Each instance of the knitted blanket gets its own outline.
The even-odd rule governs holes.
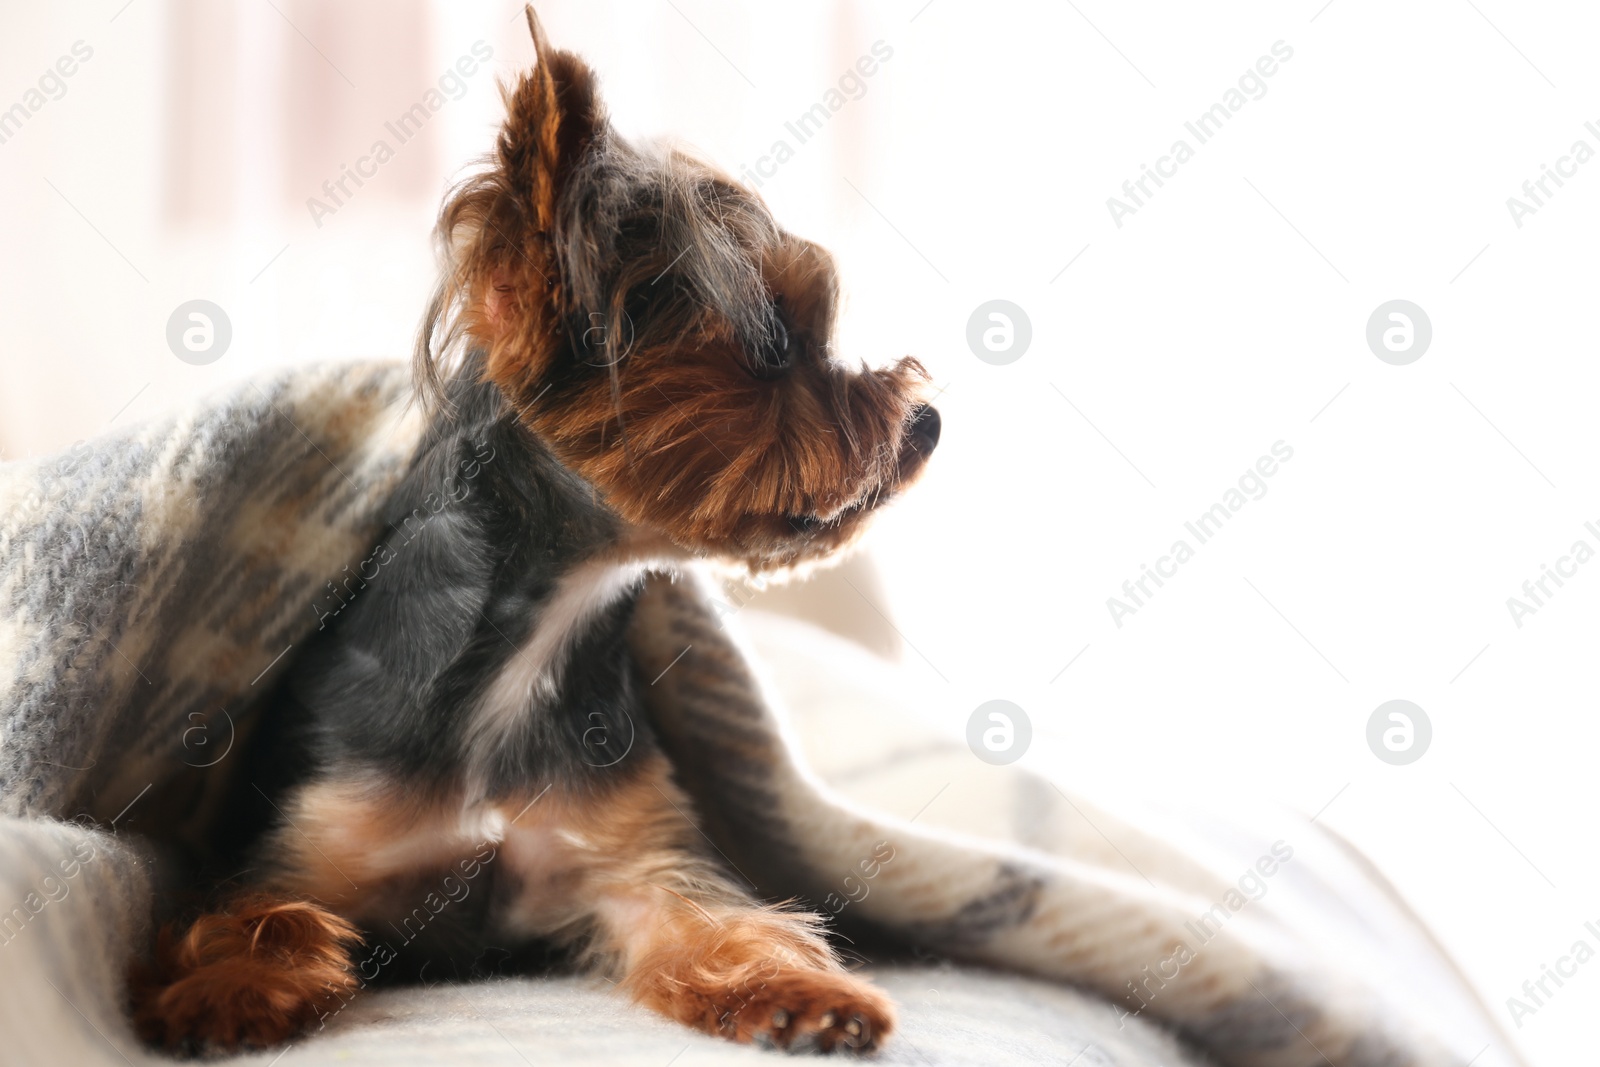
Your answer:
[[[175,416],[107,434],[54,456],[0,467],[0,1064],[154,1062],[124,1019],[124,979],[130,961],[147,947],[153,915],[185,879],[262,698],[326,615],[338,578],[362,559],[380,533],[379,507],[406,469],[424,428],[398,363],[304,369],[247,384]],[[1140,852],[1137,830],[1045,783],[1020,775],[1003,803],[1028,809],[1027,829],[1007,844],[886,820],[838,799],[803,766],[742,646],[702,583],[652,578],[635,623],[634,654],[664,681],[650,692],[650,714],[718,852],[767,895],[802,898],[849,930],[890,930],[924,957],[885,978],[901,998],[920,996],[918,966],[949,967],[949,957],[1052,977],[1068,971],[1040,942],[1041,916],[1071,915],[1065,884],[1104,887],[1113,901],[1135,860],[1151,890],[1199,915],[1232,886],[1160,842]],[[918,1031],[913,1010],[885,1062],[1079,1062],[1132,1067],[1202,1063],[1146,1016],[1075,993],[964,972],[943,982],[953,995]],[[1300,900],[1300,921],[1346,947],[1365,937],[1373,964],[1393,970],[1397,990],[1450,1041],[1459,1062],[1491,1067],[1518,1062],[1447,959],[1384,884],[1341,844],[1311,827],[1297,828],[1303,891],[1278,893],[1280,910]],[[394,1042],[361,1046],[360,1033],[393,1021],[381,1005],[430,1003],[414,991],[373,995],[331,1027],[340,1055],[308,1038],[285,1061],[400,1062]],[[618,1026],[647,1042],[611,1046],[595,1062],[656,1062],[665,1024],[628,1017]],[[1071,967],[1092,968],[1146,934],[1108,911],[1101,943],[1075,948]],[[1272,1004],[1228,1018],[1221,1043],[1292,1041],[1271,1017]],[[535,982],[494,1002],[547,1005],[558,1015],[595,991]],[[1038,1033],[1006,1056],[973,1036],[1002,1019],[1012,1035]],[[893,841],[894,862],[861,866],[879,840]],[[859,720],[849,734],[854,753],[869,752]],[[886,742],[877,752],[880,768],[896,763]],[[566,1061],[591,1059],[563,1046]],[[421,1027],[449,1028],[441,1015]]]

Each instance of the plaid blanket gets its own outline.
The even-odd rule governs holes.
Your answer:
[[[321,620],[328,590],[380,535],[379,507],[408,467],[424,428],[403,366],[377,363],[301,369],[245,384],[179,414],[80,443],[56,456],[0,465],[0,1034],[0,1064],[159,1062],[134,1037],[124,1014],[124,976],[130,961],[147,947],[153,915],[183,884],[261,699]],[[1025,805],[1032,816],[1018,843],[986,845],[961,833],[889,823],[832,797],[805,769],[704,586],[659,582],[642,601],[641,660],[668,663],[689,639],[698,650],[653,693],[651,712],[719,850],[772,895],[828,900],[862,840],[891,834],[902,857],[857,913],[893,923],[933,951],[1050,974],[1028,925],[1048,897],[1052,851],[1081,857],[1099,845],[1066,827],[1090,807],[1021,774],[1005,804]],[[907,1011],[906,1041],[887,1049],[885,1062],[1013,1062],[973,1036],[1007,1018],[1016,1063],[1052,1058],[1129,1067],[1202,1063],[1146,1018],[1127,1018],[1086,996],[966,977],[919,1041]],[[1467,1057],[1496,1042],[1477,1067],[1517,1063],[1421,927],[1337,844],[1319,836],[1327,876],[1317,885],[1369,901],[1358,925],[1407,954],[1414,980]],[[426,1046],[451,1060],[453,1042],[361,1043],[359,1034],[394,1018],[367,1004],[335,1025],[339,1051],[308,1040],[282,1062],[414,1062]],[[607,1045],[604,1062],[656,1063],[662,1024],[632,1016],[618,1026],[644,1043]],[[584,992],[531,984],[522,1003],[566,1005]],[[885,742],[875,757],[886,768],[904,747]],[[869,751],[859,719],[851,729],[853,751]],[[888,980],[915,995],[915,969]],[[899,914],[904,901],[930,900],[923,914]]]

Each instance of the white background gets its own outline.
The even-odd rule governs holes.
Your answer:
[[[913,352],[933,371],[946,429],[926,481],[872,535],[911,684],[933,686],[928,714],[957,734],[979,702],[1002,696],[1026,708],[1036,733],[1024,763],[1095,792],[1296,805],[1365,847],[1441,933],[1496,1009],[1600,919],[1600,864],[1594,851],[1598,560],[1516,628],[1505,601],[1600,522],[1592,300],[1600,160],[1588,164],[1518,229],[1505,201],[1582,138],[1599,152],[1600,90],[1591,55],[1600,20],[1587,5],[1352,0],[1214,5],[1033,4],[945,0],[793,6],[645,0],[543,6],[551,36],[595,63],[623,132],[681,137],[733,172],[754,161],[878,39],[894,57],[762,190],[783,221],[838,251],[851,299],[843,351],[874,361]],[[383,21],[315,51],[298,31],[307,5],[240,2],[218,40],[183,38],[178,2],[109,0],[53,9],[6,0],[0,44],[0,108],[80,38],[96,55],[0,153],[1,444],[9,456],[52,448],[282,362],[405,353],[431,274],[426,233],[445,178],[488,147],[498,104],[484,76],[431,129],[423,190],[385,189],[383,177],[318,229],[275,160],[314,116],[317,93],[362,95],[386,62]],[[1138,613],[1116,628],[1104,604],[1281,439],[1295,458]],[[502,76],[529,59],[512,4],[420,2],[429,56],[409,88],[371,104],[398,113],[479,37],[492,43]],[[199,126],[228,160],[220,208],[199,220],[171,208],[173,130],[209,102],[172,94],[175,68],[217,69],[229,107]],[[1518,1032],[1536,1064],[1578,1063],[1600,1004],[1600,962],[1593,963]],[[162,341],[170,309],[195,296],[218,301],[234,320],[234,348],[210,368],[180,364]],[[1367,716],[1391,698],[1415,700],[1433,720],[1433,747],[1411,767],[1384,765],[1365,746]],[[1372,309],[1396,297],[1417,302],[1432,319],[1432,347],[1412,366],[1380,363],[1363,338]],[[1033,345],[1011,366],[982,364],[964,341],[972,309],[1000,297],[1031,316]],[[1211,142],[1197,146],[1184,129],[1280,39],[1295,53]],[[1197,155],[1119,229],[1105,201],[1182,136]],[[331,146],[325,174],[366,148],[365,134]]]

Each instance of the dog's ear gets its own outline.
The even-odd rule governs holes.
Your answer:
[[[553,226],[557,202],[568,176],[605,133],[609,124],[599,97],[596,75],[576,54],[552,48],[530,4],[524,9],[536,52],[536,64],[506,96],[507,116],[497,146],[497,161],[512,189],[533,206],[537,229],[548,232]]]
[[[503,92],[507,113],[490,167],[459,184],[446,200],[437,225],[446,266],[425,318],[413,356],[422,395],[436,401],[444,396],[443,366],[460,343],[489,352],[486,374],[514,398],[535,381],[553,356],[572,297],[556,253],[557,213],[577,171],[611,136],[593,72],[577,55],[552,48],[530,5],[524,9],[537,56],[533,68]]]

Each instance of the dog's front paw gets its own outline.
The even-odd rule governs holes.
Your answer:
[[[346,946],[360,939],[352,925],[314,904],[253,896],[236,900],[226,911],[201,916],[179,940],[163,930],[154,972],[135,976],[135,1016],[143,1037],[155,1043],[198,1052],[234,1050],[242,1046],[271,1047],[290,1039],[354,994],[358,984],[350,966]]]
[[[894,1025],[894,1007],[885,993],[845,969],[822,935],[821,917],[780,907],[746,904],[718,905],[715,913],[670,892],[669,918],[657,930],[656,942],[635,956],[620,987],[644,1005],[697,1030],[737,1041],[797,1050],[866,1052],[881,1046]]]
[[[736,1041],[796,1050],[869,1052],[881,1045],[895,1024],[893,1006],[887,996],[873,986],[824,960],[819,962],[751,963],[713,970],[683,970],[669,977],[659,975],[642,998],[648,1006],[691,1027]]]
[[[757,977],[713,997],[720,1009],[715,1031],[738,1041],[772,1045],[793,1050],[846,1051],[867,1052],[882,1044],[894,1025],[893,1007],[887,996],[866,982],[842,972],[827,970],[781,970],[766,978]]]

